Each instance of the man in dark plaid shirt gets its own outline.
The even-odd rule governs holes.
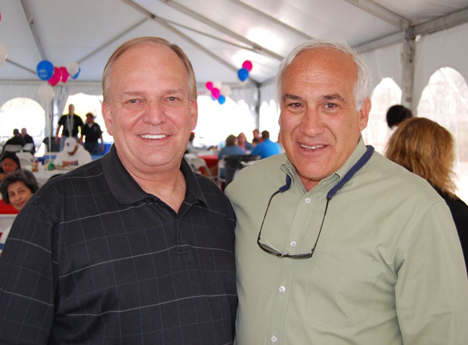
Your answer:
[[[0,344],[201,344],[232,344],[237,303],[234,255],[234,238],[235,216],[229,202],[221,191],[208,179],[192,172],[183,157],[190,134],[197,122],[196,84],[191,64],[180,48],[161,39],[146,37],[129,41],[117,49],[106,66],[103,76],[103,112],[108,132],[114,136],[115,144],[106,156],[49,182],[37,192],[16,219],[0,261]]]

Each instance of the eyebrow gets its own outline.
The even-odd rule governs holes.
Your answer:
[[[290,94],[285,94],[282,99],[283,101],[290,100],[300,100],[304,99],[302,97]]]
[[[319,98],[322,100],[336,100],[346,103],[346,101],[343,97],[338,94],[334,93],[336,94],[324,95]],[[285,94],[282,99],[283,101],[290,100],[295,100],[300,101],[304,99],[302,97],[290,94]]]
[[[335,94],[321,96],[321,99],[326,100],[337,100],[343,103],[346,103],[346,101],[343,97],[338,94],[335,93]]]
[[[144,94],[143,92],[135,91],[126,91],[128,92],[123,92],[120,96],[120,97],[131,96],[140,96]]]
[[[126,91],[121,94],[121,96],[143,96],[147,94],[146,92],[138,91]],[[169,89],[164,91],[164,94],[179,93],[183,93],[184,91],[183,89],[179,88],[177,89]]]

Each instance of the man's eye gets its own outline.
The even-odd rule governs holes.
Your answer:
[[[131,99],[127,100],[124,100],[126,101],[122,102],[123,107],[127,109],[134,109],[144,105],[144,100],[140,99]]]
[[[297,108],[301,107],[301,103],[295,102],[293,103],[289,103],[288,106],[293,108]]]
[[[327,109],[333,109],[337,107],[338,106],[334,103],[326,103],[325,106]]]
[[[171,102],[175,102],[180,101],[180,98],[175,96],[170,96],[166,98],[167,100],[167,101]]]

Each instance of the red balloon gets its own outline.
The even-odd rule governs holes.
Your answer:
[[[54,68],[54,73],[50,79],[48,81],[49,84],[53,86],[57,85],[60,81],[62,77],[62,74],[59,68],[55,67]]]
[[[70,75],[69,74],[66,67],[62,66],[60,67],[59,68],[59,69],[61,73],[61,81],[64,83],[66,83],[69,78]]]
[[[211,92],[213,97],[216,99],[218,99],[219,98],[221,94],[219,89],[217,88],[212,88]]]
[[[210,81],[208,81],[205,86],[207,86],[205,87],[209,90],[212,90],[213,88],[213,83]]]
[[[252,69],[253,65],[251,61],[247,60],[242,64],[242,67],[246,69],[249,73]]]

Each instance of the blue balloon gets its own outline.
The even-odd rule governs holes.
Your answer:
[[[81,72],[81,66],[78,71],[75,75],[72,76],[73,79],[77,79],[79,76]]]
[[[244,81],[249,77],[249,73],[247,69],[243,68],[242,68],[238,70],[238,75],[239,79],[243,82]]]
[[[37,68],[36,67],[38,77],[42,80],[46,81],[50,79],[53,76],[54,72],[54,67],[52,63],[48,60],[44,60],[38,63]]]
[[[218,101],[221,105],[225,103],[226,99],[225,96],[221,95],[220,96],[218,99]]]

